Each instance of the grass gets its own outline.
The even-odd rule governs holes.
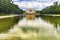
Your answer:
[[[19,21],[19,17],[18,16],[14,16],[14,17],[2,18],[0,18],[0,33],[3,32],[8,31],[8,29],[12,28],[14,24],[18,22]]]
[[[0,14],[0,16],[10,15],[12,15],[7,13],[4,13]]]

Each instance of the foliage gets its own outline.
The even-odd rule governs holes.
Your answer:
[[[47,7],[40,11],[42,12],[39,13],[44,14],[60,14],[60,3],[58,6],[57,3],[57,2],[53,4],[55,5]]]
[[[40,13],[40,11],[38,10],[36,10],[36,13]]]
[[[11,4],[11,0],[0,0],[0,14],[5,14],[3,13],[8,14],[8,13],[11,14],[16,14],[23,13],[22,9],[21,9],[16,5],[12,3]]]

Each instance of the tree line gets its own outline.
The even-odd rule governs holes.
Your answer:
[[[24,11],[17,6],[18,5],[13,4],[13,1],[11,0],[0,0],[0,14],[22,14],[23,12]]]
[[[58,6],[58,2],[54,2],[54,5],[52,6],[47,7],[40,11],[41,14],[60,14],[60,3]]]

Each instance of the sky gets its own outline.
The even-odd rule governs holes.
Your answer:
[[[25,8],[35,8],[37,10],[41,10],[46,7],[49,6],[53,5],[53,3],[57,1],[59,4],[60,2],[60,0],[11,0],[14,1],[14,4],[18,5],[19,8],[25,10],[27,9]]]

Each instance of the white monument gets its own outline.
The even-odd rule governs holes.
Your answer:
[[[26,14],[26,18],[28,19],[32,19],[30,20],[35,19],[35,14],[36,12],[34,8],[27,8],[25,12]]]

